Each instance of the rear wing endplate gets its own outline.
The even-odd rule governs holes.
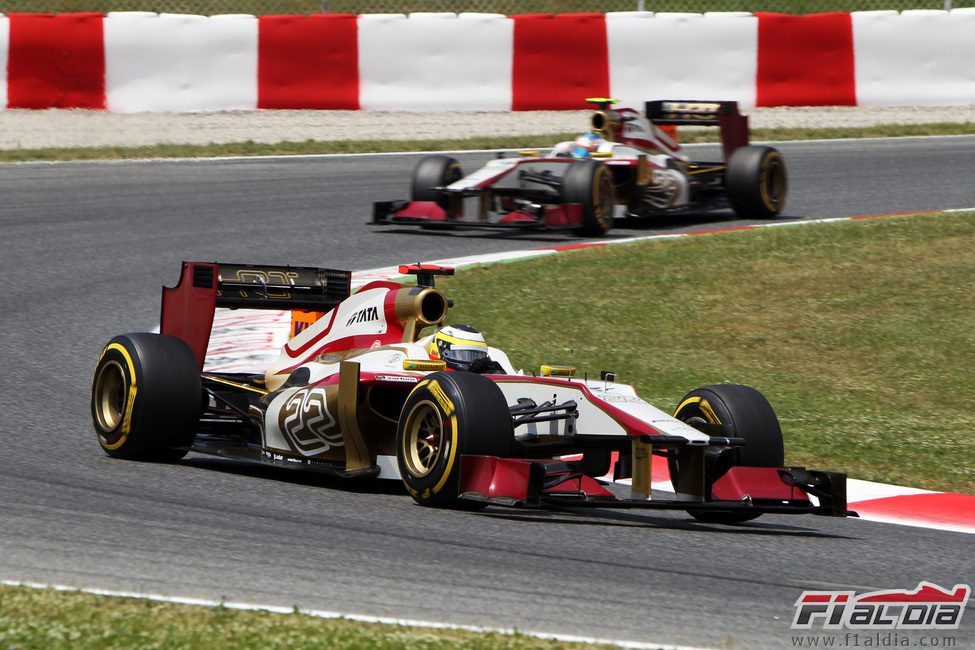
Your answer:
[[[748,118],[739,112],[737,101],[697,101],[656,100],[645,102],[645,115],[654,124],[682,126],[690,125],[703,126],[718,126],[720,130],[725,159],[729,159],[734,150],[749,143]]]
[[[160,332],[183,339],[193,351],[202,370],[216,307],[257,309],[330,311],[351,294],[351,272],[324,268],[191,262],[183,262],[180,279],[175,287],[163,287],[160,323]]]

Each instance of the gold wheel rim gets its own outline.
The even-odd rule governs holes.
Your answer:
[[[405,427],[405,460],[410,474],[417,478],[425,477],[433,471],[443,453],[444,445],[444,425],[442,416],[437,406],[432,401],[423,401],[416,405],[409,414]]]
[[[94,398],[95,414],[99,427],[106,432],[114,431],[121,423],[124,417],[128,388],[123,368],[117,361],[111,360],[104,364],[98,374],[95,385]]]

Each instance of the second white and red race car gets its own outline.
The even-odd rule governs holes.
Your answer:
[[[777,216],[783,210],[788,193],[788,178],[783,154],[771,146],[749,144],[748,122],[734,101],[646,101],[644,116],[629,108],[611,110],[614,99],[594,98],[599,107],[591,116],[591,130],[574,141],[561,142],[543,156],[534,150],[496,158],[467,176],[455,158],[440,154],[424,156],[414,169],[410,183],[410,200],[375,202],[372,223],[378,225],[410,225],[431,228],[489,228],[568,229],[586,236],[599,236],[611,228],[616,217],[646,217],[665,213],[700,212],[732,208],[740,218],[765,219]],[[723,161],[693,161],[677,140],[674,127],[681,125],[716,126],[720,129]]]
[[[453,269],[415,265],[400,270],[417,275],[417,285],[375,280],[351,294],[349,272],[305,267],[240,265],[184,262],[179,285],[164,289],[160,333],[126,333],[109,340],[96,364],[91,391],[91,413],[98,442],[109,456],[173,462],[191,451],[347,477],[401,480],[416,503],[440,507],[579,505],[584,506],[677,509],[705,522],[738,523],[768,513],[847,515],[845,474],[785,465],[781,428],[771,405],[757,390],[741,385],[710,385],[688,392],[672,414],[651,405],[608,373],[578,377],[573,367],[550,365],[535,373],[516,370],[504,352],[489,345],[473,327],[446,325],[449,300],[433,279]],[[276,362],[250,373],[211,372],[203,370],[216,307],[309,311],[321,315],[284,345]],[[653,478],[652,458],[659,457],[670,474],[665,490]]]

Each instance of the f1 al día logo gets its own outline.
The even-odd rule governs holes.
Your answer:
[[[868,630],[899,629],[919,630],[926,629],[958,629],[971,591],[971,586],[958,584],[949,590],[922,580],[914,591],[886,590],[863,593],[858,595],[853,591],[804,591],[795,602],[796,611],[791,628],[796,629],[845,629]]]

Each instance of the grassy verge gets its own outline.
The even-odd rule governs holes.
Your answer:
[[[461,649],[578,650],[608,647],[559,642],[517,634],[417,628],[394,625],[364,623],[345,619],[327,619],[299,613],[288,614],[234,609],[229,607],[205,607],[158,602],[144,599],[112,597],[82,593],[0,585],[0,646],[7,649],[94,650],[153,648],[288,650],[355,649],[388,650],[457,650]]]
[[[302,155],[393,152],[536,148],[550,146],[560,141],[574,139],[579,133],[567,133],[542,136],[482,137],[463,139],[404,141],[398,140],[284,142],[273,144],[263,144],[252,142],[204,145],[162,145],[139,147],[94,147],[0,150],[0,162],[165,158],[277,155]],[[917,135],[975,135],[975,123],[952,124],[894,125],[855,128],[809,129],[784,128],[751,130],[751,138],[755,141],[775,141],[842,138],[897,137]],[[716,129],[682,129],[680,139],[685,143],[718,142],[718,134]]]
[[[494,345],[507,351],[516,367],[537,368],[542,363],[569,363],[593,376],[601,370],[616,370],[619,381],[635,384],[642,396],[663,409],[673,408],[688,390],[712,383],[741,383],[755,386],[767,396],[781,418],[789,463],[844,472],[860,479],[975,494],[975,473],[965,441],[975,426],[975,400],[971,370],[975,365],[975,304],[970,295],[975,282],[975,213],[896,217],[735,232],[597,248],[554,257],[474,268],[439,283],[457,303],[449,319],[481,327]]]

